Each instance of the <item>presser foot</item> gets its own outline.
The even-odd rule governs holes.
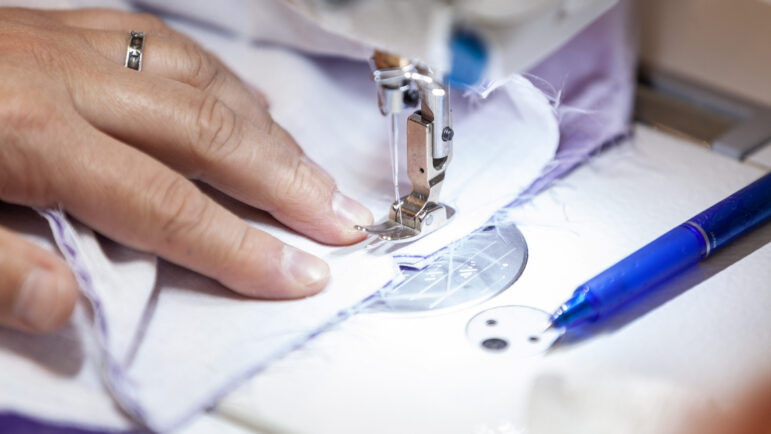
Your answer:
[[[428,203],[416,212],[410,212],[407,208],[402,206],[409,198],[405,198],[401,201],[392,205],[388,220],[378,224],[367,226],[355,226],[356,230],[377,236],[381,240],[392,242],[407,242],[414,241],[427,235],[446,225],[455,216],[455,209],[444,204]]]

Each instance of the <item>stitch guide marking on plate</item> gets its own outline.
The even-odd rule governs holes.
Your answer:
[[[391,287],[384,288],[376,299],[362,311],[367,312],[421,312],[469,306],[486,300],[509,288],[517,279],[523,271],[527,261],[527,245],[522,234],[513,223],[506,222],[498,224],[483,226],[465,237],[452,243],[436,254],[432,261],[427,265],[418,269],[405,265],[401,266],[402,279]]]

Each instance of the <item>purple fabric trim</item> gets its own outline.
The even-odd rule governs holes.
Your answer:
[[[613,144],[629,135],[633,107],[637,59],[634,33],[630,31],[630,1],[623,0],[554,54],[535,67],[526,75],[534,85],[550,97],[555,105],[560,126],[561,139],[555,159],[538,179],[509,206],[516,206],[527,201],[578,166],[604,147]]]
[[[540,177],[506,208],[511,208],[522,204],[585,161],[605,146],[612,144],[629,134],[634,88],[635,57],[625,26],[626,2],[622,2],[583,32],[578,37],[530,72],[532,82],[553,99],[560,126],[561,139],[556,156]],[[237,375],[213,396],[212,404],[225,395],[238,384],[263,370],[273,362],[294,351],[302,348],[315,338],[378,301],[384,293],[394,289],[400,280],[396,279],[359,302],[341,311],[334,317],[267,361]],[[443,253],[443,249],[425,257],[421,263],[425,266],[435,257]],[[403,256],[396,255],[394,259],[398,267],[400,259],[418,259],[423,257],[415,255]],[[555,85],[561,86],[565,91],[555,91]]]
[[[522,204],[585,161],[604,146],[628,135],[632,106],[634,85],[635,57],[626,27],[627,2],[623,1],[552,56],[530,71],[531,81],[552,98],[560,124],[561,140],[554,160],[537,180],[506,208]],[[63,211],[39,211],[49,221],[58,245],[77,278],[82,290],[93,306],[108,385],[117,402],[138,421],[146,420],[141,404],[136,402],[122,367],[108,352],[109,330],[101,303],[93,287],[93,282],[87,266],[79,255],[74,235]],[[273,357],[245,371],[235,374],[230,381],[212,393],[210,401],[198,407],[198,411],[206,409],[244,380],[263,370],[274,361],[302,347],[319,335],[349,318],[379,298],[380,294],[394,286],[392,282],[354,305],[341,311],[327,322],[298,340],[295,344],[276,352]],[[7,417],[0,414],[0,423],[29,423],[16,415]],[[33,432],[98,432],[64,428],[66,431],[28,431]],[[193,418],[194,413],[175,423],[176,427]]]
[[[105,312],[101,301],[95,290],[89,267],[79,251],[75,237],[74,229],[67,219],[65,211],[61,208],[57,209],[37,210],[49,223],[54,238],[68,265],[73,272],[79,285],[81,292],[89,301],[92,307],[96,324],[97,338],[101,357],[102,369],[105,375],[107,385],[121,408],[138,421],[144,420],[144,414],[141,406],[134,398],[130,391],[130,384],[121,365],[109,350],[110,335]]]
[[[150,433],[150,431],[139,429],[117,431],[107,430],[82,428],[45,422],[16,413],[4,412],[0,414],[0,432],[5,433],[46,434],[141,434]]]

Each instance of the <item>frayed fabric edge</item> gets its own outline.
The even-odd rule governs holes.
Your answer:
[[[234,375],[231,380],[211,394],[210,399],[192,406],[189,413],[168,426],[152,426],[132,389],[124,368],[108,350],[109,329],[102,304],[96,292],[89,268],[78,246],[74,229],[69,222],[63,209],[37,210],[49,223],[57,245],[74,273],[84,295],[89,301],[94,312],[98,340],[101,351],[103,372],[108,388],[118,404],[132,419],[155,430],[166,431],[178,428],[189,422],[199,413],[211,408],[241,382],[265,370],[273,363],[293,352],[302,348],[317,337],[363,311],[397,286],[400,281],[400,271],[402,267],[417,269],[425,268],[446,251],[447,246],[427,255],[394,255],[394,264],[397,270],[394,279],[365,298],[340,311],[328,321],[304,335],[295,342],[276,352],[261,363]],[[571,154],[564,152],[563,145],[570,137],[561,136],[557,154],[544,169],[541,175],[526,188],[511,202],[496,212],[482,227],[498,223],[501,213],[529,202],[539,193],[551,186],[553,182],[569,173],[603,149],[621,141],[629,136],[628,130],[596,145]],[[484,100],[493,92],[521,76],[513,76],[506,79],[495,81],[471,92]],[[553,104],[555,115],[560,120],[558,112],[571,109],[562,103],[559,97],[553,99],[546,95]]]

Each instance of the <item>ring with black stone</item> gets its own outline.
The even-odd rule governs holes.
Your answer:
[[[127,49],[127,53],[125,63],[125,67],[138,71],[141,71],[142,67],[142,59],[145,36],[144,32],[137,32],[133,30],[129,32],[130,37]]]

